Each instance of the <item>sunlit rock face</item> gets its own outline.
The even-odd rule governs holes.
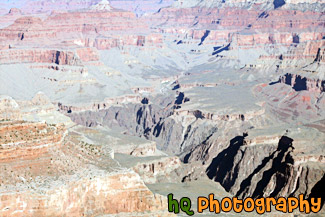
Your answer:
[[[47,12],[56,11],[67,11],[85,9],[90,8],[97,8],[97,10],[116,8],[134,12],[141,17],[144,14],[157,12],[160,8],[167,7],[173,4],[174,0],[111,0],[74,0],[75,1],[61,0],[55,1],[49,0],[19,0],[19,1],[0,3],[0,10],[1,14],[5,14],[9,8],[19,8],[25,13]]]
[[[174,2],[174,0],[126,0],[122,1],[118,0],[111,0],[111,5],[116,8],[119,8],[124,10],[131,11],[135,12],[138,16],[142,16],[143,15],[157,12],[159,9],[171,6]]]
[[[90,7],[91,10],[98,11],[111,11],[112,9],[112,8],[108,0],[103,0],[98,3]]]
[[[66,128],[68,122],[54,123],[62,119],[62,114],[56,114],[52,104],[52,110],[48,107],[50,103],[48,98],[43,93],[39,93],[30,101],[22,101],[16,102],[10,97],[1,97],[1,107],[0,135],[1,145],[0,152],[1,182],[0,194],[1,206],[0,216],[51,216],[74,215],[87,216],[124,213],[145,213],[156,216],[166,216],[167,202],[165,197],[151,192],[144,183],[140,176],[132,170],[120,166],[118,162],[114,160],[114,151],[108,147],[87,143],[81,135],[73,133],[71,129]],[[35,117],[47,113],[46,122],[32,122],[24,120],[29,118],[30,113]],[[12,114],[4,116],[3,110]],[[48,109],[34,111],[42,107]],[[155,153],[155,147],[149,155]],[[55,114],[55,119],[50,117]],[[20,116],[16,115],[19,110]],[[154,174],[150,177],[154,179]]]
[[[42,0],[36,1],[24,0],[25,2],[20,3],[20,6],[23,10],[24,11],[28,13],[43,12],[49,12],[55,10],[61,11],[76,10],[87,8],[88,8],[100,2],[102,0],[78,0],[74,1],[60,0],[56,1],[48,0]]]

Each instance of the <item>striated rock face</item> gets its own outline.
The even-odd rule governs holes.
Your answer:
[[[67,130],[63,124],[48,124],[44,122],[35,122],[0,120],[0,167],[1,171],[0,192],[0,216],[60,216],[64,215],[75,216],[92,216],[125,213],[146,213],[153,216],[167,216],[167,201],[165,197],[154,194],[148,189],[139,175],[132,170],[121,167],[114,159],[114,154],[110,149],[99,144],[90,144],[88,139],[82,134]],[[29,106],[40,107],[48,106],[49,100],[43,93],[39,93],[29,102],[19,102],[25,110],[21,118],[27,118],[25,113]],[[14,108],[18,109],[18,105],[12,99],[3,97],[1,108],[10,109]],[[173,160],[179,164],[178,158]]]
[[[44,124],[38,123],[40,124],[27,123],[19,121],[8,121],[6,122],[2,122],[0,128],[1,145],[0,158],[0,162],[11,162],[17,159],[27,159],[32,160],[49,151],[50,148],[55,147],[60,147],[63,141],[64,127],[60,126],[54,127]]]
[[[122,0],[124,1],[116,0],[110,0],[111,5],[116,8],[120,8],[126,10],[133,11],[138,14],[141,15],[145,13],[150,13],[158,11],[160,8],[167,7],[173,5],[174,7],[183,8],[199,6],[200,7],[241,7],[245,8],[256,7],[270,9],[282,7],[296,9],[294,8],[302,9],[301,5],[311,5],[310,8],[313,9],[317,9],[317,7],[311,7],[315,4],[324,4],[323,0],[319,1],[315,0],[308,0],[310,1],[302,0],[276,1],[270,0],[256,0],[248,2],[244,0],[234,0],[228,1],[216,0],[212,1],[208,0],[203,1],[195,0],[191,0],[187,1],[183,0],[175,0],[177,1],[165,0],[161,1],[155,0]],[[39,0],[35,1],[29,0],[21,0],[14,6],[22,7],[24,12],[25,11],[29,13],[42,12],[48,12],[54,10],[75,10],[87,8],[100,3],[102,0],[76,0],[72,2],[65,0],[59,0],[54,2],[49,0]],[[4,7],[8,7],[5,4]]]
[[[138,95],[133,94],[131,95],[125,95],[120,97],[112,98],[107,98],[103,101],[105,102],[95,103],[85,104],[82,106],[71,106],[65,105],[59,102],[58,104],[58,108],[59,108],[61,112],[69,114],[70,113],[90,110],[91,111],[96,111],[103,110],[112,106],[121,104],[138,103],[143,99],[142,97]],[[93,126],[96,126],[95,122],[93,122]]]
[[[207,1],[191,0],[187,1],[183,0],[176,0],[174,4],[175,7],[183,8],[194,7],[240,7],[249,8],[253,7],[262,8],[272,8],[276,9],[281,7],[292,8],[296,8],[295,6],[298,4],[318,4],[320,5],[325,3],[323,0],[318,1],[316,0],[294,0],[284,1],[262,0],[255,0],[251,1],[239,0],[224,1],[220,0],[205,0]],[[302,9],[302,6],[297,8]]]
[[[120,10],[106,11],[95,12],[91,10],[87,11],[79,12],[52,14],[46,21],[54,28],[59,28],[61,26],[60,32],[67,34],[68,33],[80,32],[87,33],[91,33],[111,31],[118,31],[125,30],[125,32],[129,32],[138,28],[142,29],[146,29],[146,24],[141,22],[136,19],[131,19],[136,17],[134,13]],[[108,18],[109,22],[107,22]],[[102,22],[105,20],[106,22]],[[85,26],[82,24],[86,24]]]
[[[101,174],[94,177],[89,177],[50,189],[44,190],[42,192],[27,190],[14,194],[9,194],[3,191],[0,195],[2,203],[0,216],[6,216],[15,215],[14,212],[18,212],[25,216],[60,216],[65,215],[92,216],[100,214],[110,214],[134,212],[151,212],[154,216],[156,211],[160,212],[167,207],[167,203],[164,198],[158,195],[153,195],[143,183],[140,178],[135,172],[118,172],[108,175]],[[41,204],[36,207],[35,204]],[[20,205],[24,202],[24,206]],[[19,202],[16,201],[19,197]]]
[[[171,103],[165,103],[166,107],[162,109],[152,103],[148,105],[126,105],[121,108],[113,107],[95,112],[72,112],[69,116],[76,122],[86,126],[90,126],[98,124],[111,127],[118,126],[127,129],[134,134],[157,141],[160,149],[179,154],[183,162],[191,165],[194,169],[183,176],[182,182],[190,182],[204,176],[201,170],[205,167],[207,176],[211,179],[221,184],[228,192],[241,198],[250,196],[256,198],[260,197],[297,195],[304,193],[308,199],[316,194],[319,185],[323,184],[324,168],[324,156],[320,148],[322,147],[324,135],[307,129],[294,133],[281,134],[278,130],[272,134],[272,129],[266,129],[264,134],[257,130],[256,135],[249,136],[254,131],[252,126],[246,128],[245,124],[258,126],[262,123],[269,124],[267,120],[263,120],[266,111],[255,114],[248,110],[241,115],[230,114],[222,116],[198,110],[190,111],[185,109],[190,102],[194,99],[177,89],[176,99]],[[149,183],[157,181],[151,176],[152,172],[159,174],[164,163],[140,163],[134,168]],[[308,149],[305,149],[306,141],[306,135],[313,140]],[[282,89],[280,94],[276,92],[279,97],[285,97],[289,95]],[[245,132],[243,136],[232,137],[239,132]],[[284,84],[274,84],[285,86],[294,93],[297,92]],[[190,101],[184,101],[185,96],[188,96]],[[265,84],[263,88],[274,88]],[[182,82],[179,82],[178,88],[182,87]],[[264,93],[272,94],[271,90]],[[266,96],[273,100],[273,96]],[[196,165],[201,161],[203,165]],[[198,88],[186,86],[185,88]],[[283,109],[289,107],[283,105]],[[282,109],[278,109],[279,114]]]
[[[27,63],[54,63],[60,65],[81,65],[81,63],[80,59],[76,56],[74,52],[68,51],[45,50],[36,49],[30,50],[29,50],[12,49],[8,50],[0,51],[1,53],[0,63],[3,64]],[[91,57],[87,55],[87,57],[83,56],[81,57],[85,60],[89,60],[96,59]],[[78,51],[80,52],[78,53],[82,55],[82,51]]]
[[[148,139],[156,141],[159,148],[165,151],[175,153],[179,153],[186,149],[192,148],[192,146],[201,142],[218,129],[212,125],[214,123],[206,123],[203,121],[192,116],[193,123],[182,119],[182,117],[172,116],[172,112],[171,108],[162,109],[154,105],[146,105],[128,104],[123,108],[117,107],[113,107],[95,112],[89,112],[72,113],[68,115],[74,122],[86,126],[91,126],[102,125],[110,127],[118,126],[127,129],[132,133],[136,135],[143,136]]]
[[[15,5],[18,6],[26,13],[45,12],[50,12],[54,10],[57,11],[64,11],[85,9],[91,7],[99,7],[99,5],[104,8],[109,4],[112,6],[107,8],[111,9],[112,7],[134,12],[140,15],[147,13],[153,13],[159,10],[160,8],[165,7],[172,5],[173,0],[135,0],[137,1],[132,0],[128,1],[129,0],[122,0],[124,1],[116,0],[105,1],[99,0],[74,0],[73,2],[66,0],[51,1],[49,0],[19,0],[21,1]]]
[[[159,18],[161,20],[153,20],[156,22],[164,24],[167,30],[180,32],[184,31],[194,24],[196,28],[190,28],[190,32],[193,31],[198,32],[194,36],[198,37],[203,35],[205,31],[196,27],[204,27],[210,31],[207,39],[215,35],[226,38],[233,35],[228,35],[238,31],[239,35],[235,37],[248,37],[248,39],[254,37],[258,39],[268,41],[272,43],[272,34],[279,37],[282,33],[282,40],[284,43],[286,38],[292,37],[293,33],[307,32],[310,34],[317,34],[318,30],[314,33],[307,31],[303,31],[304,28],[321,25],[324,21],[321,19],[314,23],[320,13],[311,11],[305,11],[279,10],[264,11],[262,10],[246,10],[234,7],[230,12],[228,9],[221,8],[183,8],[179,9],[171,8],[163,8],[158,14],[153,15],[151,19]],[[280,30],[280,34],[269,30],[271,28]],[[244,17],[246,19],[240,20],[232,16]],[[175,25],[183,28],[176,29],[171,27]],[[256,29],[261,29],[260,33],[255,32]],[[223,35],[219,30],[226,31]],[[267,33],[271,38],[265,37]],[[223,29],[219,27],[228,27]],[[199,14],[201,16],[196,18]],[[282,42],[278,40],[277,42]]]
[[[301,76],[303,75],[291,74],[288,73],[280,77],[279,82],[282,83],[289,85],[294,89],[297,91],[307,90],[310,91],[325,92],[325,80],[322,80],[314,78],[315,79]]]
[[[81,60],[82,62],[99,61],[99,55],[96,49],[88,48],[79,48],[81,49],[77,49],[76,52],[78,56]]]
[[[299,157],[295,157],[293,153],[294,148],[292,144],[293,140],[289,137],[283,136],[279,141],[278,146],[271,144],[262,146],[263,142],[253,145],[246,143],[245,138],[234,138],[231,142],[230,146],[222,152],[215,158],[207,169],[207,173],[209,177],[222,184],[226,190],[231,192],[237,196],[243,197],[251,196],[255,198],[262,197],[268,197],[292,195],[296,196],[303,193],[307,197],[315,193],[313,190],[321,181],[324,175],[323,166],[323,155],[314,163],[300,162]],[[232,162],[231,166],[225,162]],[[306,175],[309,172],[313,176]]]
[[[94,43],[97,35],[99,39],[106,39],[108,35],[111,38],[123,39],[125,41],[130,40],[127,33],[130,33],[134,35],[133,37],[148,35],[148,27],[146,23],[134,18],[137,16],[134,13],[115,9],[100,9],[106,4],[102,4],[97,11],[96,7],[85,11],[78,11],[67,13],[62,12],[60,13],[53,12],[50,16],[43,20],[39,17],[29,16],[19,18],[11,25],[0,30],[0,38],[2,39],[2,43],[6,42],[20,46],[25,42],[33,45],[39,48],[38,40],[42,41],[46,44],[52,44],[67,43],[76,40],[89,40],[94,42],[87,42],[90,43]],[[121,30],[125,33],[120,34]],[[150,41],[150,35],[148,41]],[[125,44],[129,44],[126,41]]]
[[[255,198],[272,196],[284,196],[291,195],[296,196],[302,193],[308,198],[316,194],[316,190],[321,183],[324,176],[324,155],[320,154],[318,148],[321,147],[323,134],[316,134],[313,144],[308,151],[303,152],[306,143],[299,138],[295,134],[282,136],[276,135],[240,136],[231,139],[228,147],[217,143],[223,143],[226,139],[218,138],[215,130],[207,134],[201,134],[208,130],[202,126],[191,123],[187,127],[182,129],[185,118],[181,121],[179,127],[175,123],[167,128],[164,128],[171,117],[159,121],[156,127],[152,118],[158,116],[159,113],[155,112],[153,106],[146,108],[144,106],[138,110],[132,111],[138,114],[137,119],[129,116],[127,118],[124,114],[131,114],[130,110],[125,111],[121,108],[118,114],[114,121],[108,121],[115,115],[109,115],[115,107],[95,113],[84,112],[71,114],[72,119],[78,123],[85,124],[84,120],[97,120],[97,123],[104,125],[115,126],[111,123],[117,121],[119,125],[128,129],[134,129],[130,120],[137,121],[136,134],[140,133],[144,135],[148,138],[153,138],[159,143],[159,137],[164,141],[173,142],[172,144],[182,147],[185,145],[185,149],[176,150],[182,155],[182,159],[185,163],[201,161],[206,165],[206,172],[209,178],[219,183],[228,191],[232,194],[242,198],[250,196]],[[161,169],[166,165],[170,168],[174,168],[170,163],[166,164],[160,160],[143,163],[138,163],[134,168],[143,178],[147,183],[157,182],[157,177],[161,173]],[[183,179],[183,181],[192,181],[203,175],[198,168],[189,172]],[[154,127],[154,135],[160,128],[160,133],[156,139],[150,136],[150,133]],[[233,126],[238,120],[218,120],[222,122],[229,121]],[[165,147],[160,147],[169,151],[174,150],[165,143]],[[166,139],[174,134],[178,135],[171,140]],[[189,118],[192,114],[187,113],[181,116]],[[231,128],[228,127],[223,129],[228,133]],[[187,142],[192,142],[193,146],[186,146]],[[203,136],[204,139],[194,140],[199,136]],[[142,114],[147,121],[143,122],[141,118]],[[141,131],[139,126],[144,126],[145,131]],[[196,113],[196,117],[204,118],[203,116]],[[215,124],[222,126],[217,120]],[[182,135],[184,138],[174,139]],[[146,122],[151,119],[154,123]],[[193,144],[202,144],[197,147]],[[103,116],[111,118],[103,119]],[[300,132],[302,137],[306,135]],[[218,154],[214,158],[214,152]],[[167,134],[168,130],[172,134]],[[310,132],[305,132],[310,136]],[[123,120],[129,120],[125,123]],[[294,140],[290,138],[298,138]],[[151,176],[154,172],[155,176]]]
[[[157,47],[161,47],[162,45],[163,40],[161,35],[153,33],[154,34],[143,34],[139,33],[141,34],[118,35],[113,35],[112,34],[110,38],[100,38],[100,37],[93,39],[94,38],[78,39],[74,40],[75,45],[76,44],[81,45],[88,47],[94,47],[98,49],[99,50],[109,50],[113,48],[115,48],[124,49],[125,47],[132,46],[142,47],[147,46]]]
[[[8,27],[4,28],[0,30],[0,38],[5,41],[6,40],[10,42],[11,41],[20,41],[28,39],[39,38],[51,38],[55,36],[55,32],[49,28],[45,26],[43,22],[40,18],[36,17],[29,16],[27,17],[22,17],[17,19],[13,24]]]

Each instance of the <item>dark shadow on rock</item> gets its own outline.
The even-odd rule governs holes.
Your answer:
[[[301,78],[299,75],[296,79],[295,83],[293,87],[294,90],[298,91],[307,90],[307,79],[305,78]]]
[[[172,88],[172,90],[176,90],[180,88],[180,86],[181,85],[177,84]]]
[[[60,51],[56,51],[55,62],[55,64],[59,65],[60,63],[59,59],[60,55]]]
[[[260,172],[266,165],[270,160],[272,160],[276,152],[274,152],[268,157],[263,159],[262,163],[244,180],[241,183],[239,191],[236,194],[237,198],[238,197],[244,193],[251,184],[252,179],[254,175]]]
[[[149,104],[149,99],[145,97],[145,98],[142,99],[141,103],[147,105],[145,104]]]
[[[242,136],[237,136],[230,141],[230,145],[226,149],[219,153],[217,157],[213,159],[210,165],[207,169],[206,172],[209,178],[217,182],[221,183],[222,186],[228,191],[229,191],[237,177],[233,177],[230,179],[227,175],[232,169],[234,165],[234,160],[237,153],[244,142],[244,137]],[[235,171],[234,175],[237,176],[238,172]]]
[[[276,9],[283,6],[286,2],[283,0],[275,0],[273,1],[274,9]]]
[[[193,110],[193,115],[198,119],[204,119],[205,118],[200,110],[195,110],[194,112]]]
[[[320,181],[316,183],[316,184],[312,189],[310,194],[308,200],[311,201],[311,198],[321,198],[321,209],[322,209],[325,203],[325,174]]]
[[[274,85],[280,83],[279,79],[278,81],[269,83],[269,85]]]
[[[191,150],[184,156],[183,161],[185,164],[190,162],[190,160],[191,160],[194,159],[194,161],[198,161],[199,160],[195,157],[201,157],[197,155],[193,155],[192,155],[194,151],[195,151],[196,148],[205,147],[205,146],[209,146],[210,142],[209,141],[210,139],[218,129],[217,127],[213,127],[210,132],[209,134],[201,144],[195,147]],[[204,153],[204,154],[208,154],[208,150],[210,149],[206,149]],[[183,143],[180,145],[183,146]],[[194,157],[191,159],[192,156]]]
[[[293,36],[293,43],[299,43],[300,41],[299,35],[295,34]]]
[[[201,43],[200,41],[199,46],[203,44],[203,43],[210,33],[210,30],[206,30],[202,38],[201,39]]]
[[[286,155],[286,160],[282,163],[283,158],[284,158],[286,153],[291,146],[292,148],[292,144],[293,140],[289,137],[283,136],[279,141],[277,150],[273,152],[270,156],[265,158],[259,166],[244,180],[241,183],[239,191],[236,194],[237,197],[245,195],[246,196],[248,190],[251,185],[252,180],[254,176],[255,175],[263,170],[263,169],[271,160],[272,162],[273,160],[271,169],[268,170],[263,173],[263,177],[259,182],[256,187],[254,192],[253,195],[248,196],[259,197],[263,196],[263,193],[265,188],[268,184],[273,174],[279,172],[284,172],[280,174],[284,173],[287,167],[286,164],[289,163],[293,164],[293,160],[290,155]],[[279,192],[279,189],[276,189],[275,192]]]
[[[143,108],[141,107],[137,112],[136,118],[137,122],[137,124],[140,124],[143,114]]]
[[[163,123],[161,123],[161,119],[156,125],[154,128],[153,134],[155,137],[159,137],[160,134],[163,126]]]
[[[192,152],[189,152],[189,153],[185,155],[183,162],[186,164],[189,163],[189,160],[192,154]]]
[[[258,17],[259,18],[266,18],[270,15],[265,11],[261,13]]]
[[[211,54],[214,55],[221,53],[223,51],[228,51],[230,46],[230,42],[227,46],[221,48],[221,49],[216,50]]]
[[[264,171],[262,178],[258,183],[252,196],[254,198],[258,198],[263,197],[264,190],[265,190],[267,186],[270,182],[273,175],[276,174],[277,180],[276,186],[274,190],[271,194],[270,197],[276,197],[281,190],[283,186],[285,186],[287,182],[289,177],[287,176],[288,164],[292,164],[293,160],[291,156],[289,155],[288,151],[292,146],[293,139],[289,138],[290,137],[283,136],[280,140],[278,145],[276,157],[272,160],[272,165],[270,169],[266,171]]]
[[[175,104],[179,105],[182,104],[185,96],[183,92],[180,92],[178,96],[176,97]]]

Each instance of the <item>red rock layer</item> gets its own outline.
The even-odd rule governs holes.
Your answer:
[[[0,63],[3,64],[27,63],[54,63],[60,65],[80,65],[81,63],[80,59],[76,56],[74,52],[70,51],[45,50],[41,49],[30,49],[26,50],[22,49],[11,49],[7,50],[0,50]],[[90,57],[84,57],[82,58],[87,59],[92,58]]]
[[[100,175],[96,177],[83,178],[77,181],[71,181],[68,185],[56,186],[53,184],[52,188],[42,190],[42,193],[35,191],[21,191],[15,194],[9,193],[4,193],[0,194],[0,216],[37,216],[41,217],[70,216],[94,216],[102,214],[115,214],[120,213],[152,211],[152,212],[164,210],[167,207],[166,202],[162,196],[152,194],[144,184],[136,173],[132,172],[126,172],[107,175]]]
[[[57,128],[53,126],[48,126],[47,124],[39,123],[25,123],[20,121],[16,121],[12,122],[0,122],[0,141],[1,145],[0,154],[0,163],[5,162],[9,162],[14,161],[18,159],[34,159],[39,156],[47,152],[52,147],[56,146],[60,146],[63,138],[64,128],[61,126]]]
[[[305,90],[319,92],[325,92],[325,80],[318,79],[314,78],[314,79],[306,77],[302,76],[304,75],[292,74],[288,73],[280,77],[279,82],[282,83],[292,86],[294,89],[299,90]],[[303,101],[310,101],[310,96],[308,100],[307,98]]]
[[[247,10],[236,8],[224,8],[220,9],[214,8],[164,8],[158,13],[150,17],[153,26],[157,26],[157,22],[163,25],[157,30],[161,33],[171,33],[187,42],[191,43],[191,39],[201,40],[209,29],[205,43],[229,43],[236,40],[239,46],[252,46],[270,44],[280,44],[289,45],[293,43],[299,43],[311,40],[321,40],[325,35],[324,27],[325,23],[325,18],[318,12],[306,11],[278,10],[266,12],[254,10]]]
[[[0,29],[0,40],[5,41],[21,40],[40,38],[52,38],[56,36],[56,34],[54,30],[49,27],[46,26],[40,18],[34,17],[22,17],[17,19],[14,23],[8,27],[3,29]]]

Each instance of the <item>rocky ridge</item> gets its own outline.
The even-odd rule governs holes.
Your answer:
[[[30,112],[35,112],[35,108],[45,107],[50,101],[40,92],[32,101],[16,102],[12,99],[3,97],[3,104],[12,106],[20,111],[20,116],[10,116],[11,120],[7,119],[1,121],[0,132],[1,145],[0,152],[0,163],[2,180],[0,186],[1,209],[0,216],[15,216],[18,212],[26,216],[59,216],[68,214],[92,216],[101,214],[132,213],[148,212],[152,215],[165,216],[167,203],[165,197],[154,194],[148,189],[139,175],[132,170],[121,166],[114,158],[114,151],[108,147],[93,144],[79,129],[67,128],[60,122],[62,114],[58,114],[54,120],[48,117],[47,122],[35,122],[23,121],[29,118]],[[154,144],[152,152],[148,152],[148,146],[142,145],[146,153],[140,151],[140,145],[130,153],[125,154],[150,156],[157,152]],[[55,110],[47,109],[48,113],[52,114]],[[18,106],[23,106],[24,110],[20,110]],[[28,113],[28,106],[32,108]],[[41,204],[35,207],[34,203]],[[20,198],[18,203],[16,197]],[[160,159],[156,162],[160,164]]]

